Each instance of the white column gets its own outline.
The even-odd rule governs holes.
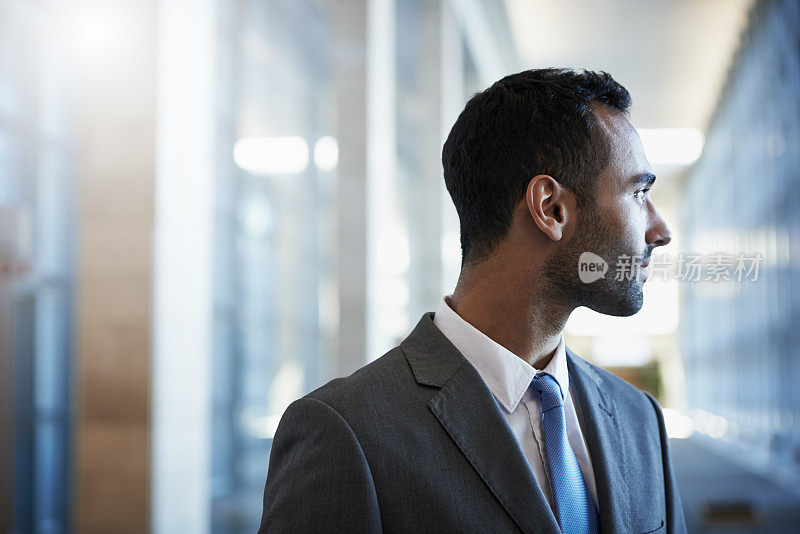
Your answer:
[[[211,0],[164,0],[159,3],[156,185],[155,198],[152,383],[151,493],[152,531],[156,533],[188,532],[201,533],[210,531],[211,405],[212,325],[213,313],[212,284],[212,262],[215,104],[214,100],[215,32],[215,2]]]
[[[367,159],[367,213],[366,230],[367,286],[366,302],[367,362],[377,358],[394,345],[393,327],[405,311],[392,297],[393,290],[402,280],[403,273],[408,267],[408,233],[398,207],[396,191],[396,23],[394,0],[369,0],[367,7],[367,118],[366,137]]]
[[[366,12],[367,0],[351,0],[340,4],[335,11],[335,44],[334,48],[337,121],[337,134],[339,142],[339,156],[337,192],[337,266],[339,313],[336,363],[331,366],[327,379],[350,374],[363,365],[366,358],[366,327],[367,269],[366,246],[367,222],[366,192],[367,186],[366,150],[367,141],[366,78]]]

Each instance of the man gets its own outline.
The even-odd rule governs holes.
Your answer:
[[[637,133],[626,117],[631,96],[607,73],[544,68],[508,76],[470,100],[453,127],[443,149],[444,179],[461,221],[462,270],[454,293],[441,301],[435,314],[425,313],[412,333],[397,347],[350,376],[333,381],[290,405],[282,419],[272,445],[261,532],[404,532],[684,532],[685,524],[671,465],[662,412],[654,399],[613,375],[582,360],[564,345],[562,331],[570,313],[580,305],[611,315],[628,316],[641,309],[644,268],[653,249],[670,242],[670,231],[648,198],[654,178]],[[599,268],[632,258],[630,276],[607,274],[589,282],[583,271],[587,257]]]

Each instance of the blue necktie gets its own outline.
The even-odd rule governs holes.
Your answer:
[[[574,534],[580,533],[595,534],[599,531],[599,519],[595,504],[587,488],[574,452],[568,440],[562,391],[557,381],[550,375],[540,373],[533,379],[532,384],[541,401],[542,423],[556,517],[563,533]]]

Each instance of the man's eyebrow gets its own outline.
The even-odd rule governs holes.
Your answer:
[[[651,173],[643,173],[633,177],[630,181],[630,185],[636,185],[645,184],[648,186],[652,186],[656,179],[655,175]]]

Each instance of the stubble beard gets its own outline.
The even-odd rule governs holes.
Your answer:
[[[594,207],[587,207],[580,210],[578,218],[578,229],[570,242],[559,252],[550,257],[546,262],[542,272],[551,289],[551,299],[556,299],[561,304],[567,304],[572,309],[583,305],[602,314],[617,316],[630,316],[639,311],[643,303],[642,283],[638,276],[638,266],[633,266],[633,275],[617,280],[617,258],[624,254],[631,254],[608,227]],[[583,283],[579,277],[579,256],[587,250],[603,258],[608,263],[608,270],[602,278],[590,283]]]

